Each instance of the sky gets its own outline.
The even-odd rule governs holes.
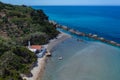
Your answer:
[[[120,0],[0,0],[1,1],[5,3],[8,3],[18,5],[24,5],[22,4],[27,5],[120,5]]]

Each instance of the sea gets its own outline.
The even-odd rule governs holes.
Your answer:
[[[48,58],[43,78],[43,80],[120,80],[120,48],[107,44],[94,40],[87,38],[81,37],[74,35],[70,34],[70,33],[63,30],[57,29],[71,35],[72,37],[60,43],[52,49],[52,57]],[[96,34],[109,40],[112,40],[117,42],[120,43],[120,6],[31,6],[35,9],[42,9],[49,18],[49,20],[53,20],[62,25],[64,25],[68,27],[85,33],[89,33]],[[57,59],[62,56],[62,60]],[[77,39],[82,39],[82,41],[78,41]]]

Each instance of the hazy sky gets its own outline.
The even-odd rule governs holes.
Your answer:
[[[17,4],[18,5],[19,3],[19,5],[23,4],[28,5],[120,5],[120,0],[0,0],[1,1],[6,3]]]

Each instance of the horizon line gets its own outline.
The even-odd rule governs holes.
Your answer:
[[[52,4],[46,5],[48,4],[41,4],[43,5],[39,4],[13,4],[15,3],[11,4],[13,3],[8,3],[0,1],[1,2],[7,4],[15,5],[22,6],[20,5],[33,6],[120,6],[120,5],[110,4]]]
[[[41,4],[43,5],[39,4],[14,4],[8,3],[6,4],[16,5],[20,5],[33,6],[120,6],[120,5],[110,4]]]
[[[120,6],[120,5],[26,5],[29,6]],[[21,5],[22,5],[22,4],[21,3]],[[23,5],[24,5],[24,4],[23,3]]]

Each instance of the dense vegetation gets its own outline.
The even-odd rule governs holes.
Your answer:
[[[48,22],[48,16],[46,16],[42,10],[35,10],[30,7],[28,7],[24,5],[20,6],[7,4],[2,4],[4,3],[0,2],[0,80],[22,80],[22,78],[20,76],[21,73],[23,73],[27,75],[30,74],[30,69],[35,61],[36,61],[36,57],[35,54],[30,51],[25,47],[23,46],[26,46],[28,41],[31,41],[32,44],[44,44],[46,43],[51,39],[53,38],[60,32],[56,31],[55,27],[53,27],[53,25]]]

